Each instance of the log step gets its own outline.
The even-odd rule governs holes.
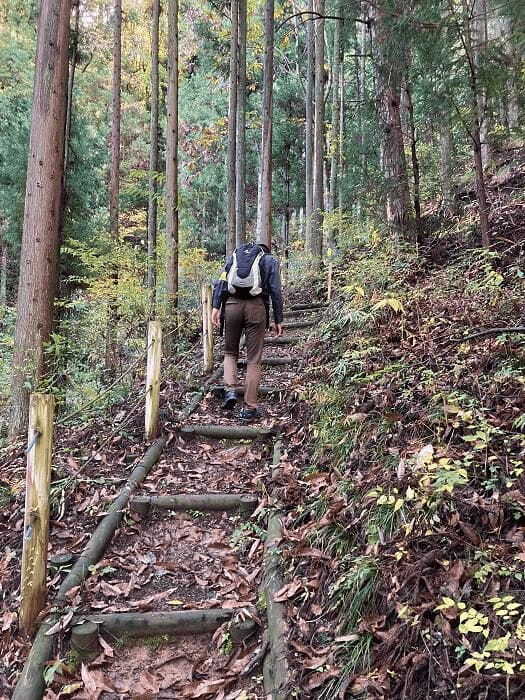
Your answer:
[[[275,434],[275,429],[257,426],[227,425],[208,425],[196,424],[194,425],[186,425],[181,427],[180,432],[186,435],[194,435],[236,440],[243,439],[256,439],[262,437],[266,437]]]
[[[231,619],[234,611],[222,609],[170,611],[144,613],[132,612],[82,616],[82,620],[94,623],[107,632],[117,637],[144,637],[160,635],[195,634],[214,631],[223,624]]]
[[[265,338],[264,343],[266,345],[275,345],[279,346],[290,345],[295,345],[303,339],[294,337],[286,337],[280,336],[282,337],[269,337]]]
[[[294,311],[301,311],[316,310],[326,308],[327,304],[324,302],[320,302],[318,303],[314,303],[298,304],[292,305],[291,310]]]
[[[279,387],[266,386],[262,385],[264,386],[259,386],[258,393],[265,396],[267,395],[280,394],[285,393],[287,389]],[[214,385],[210,387],[210,391],[216,395],[220,398],[222,398],[222,393],[224,390],[224,385]],[[238,395],[244,395],[245,387],[243,386],[239,386],[235,388]]]
[[[145,515],[152,509],[165,509],[179,512],[192,510],[206,512],[222,512],[239,511],[243,514],[250,515],[256,510],[259,501],[257,495],[247,494],[233,494],[222,493],[218,494],[184,494],[153,496],[138,496],[131,499],[130,506],[132,511]]]
[[[283,323],[283,328],[288,330],[297,329],[310,328],[315,325],[313,321],[304,320],[302,321],[292,321]]]
[[[296,362],[296,358],[291,357],[270,357],[262,359],[262,366],[281,366],[294,364]],[[246,366],[246,359],[242,359],[238,361],[238,365],[242,367]]]

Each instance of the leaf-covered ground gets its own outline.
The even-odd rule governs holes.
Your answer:
[[[291,446],[288,463],[283,466],[283,497],[294,504],[286,519],[285,563],[290,583],[283,595],[289,599],[292,650],[301,698],[375,697],[380,698],[519,698],[525,692],[525,334],[499,333],[468,339],[482,329],[524,326],[525,214],[522,201],[523,165],[505,165],[505,176],[493,177],[491,191],[494,244],[488,252],[474,248],[470,213],[428,239],[428,245],[418,257],[371,230],[350,248],[338,275],[338,296],[326,314],[320,336],[314,338],[295,419],[309,422],[303,443]]]

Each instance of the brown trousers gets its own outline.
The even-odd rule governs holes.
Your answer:
[[[244,330],[246,340],[247,366],[244,403],[250,407],[257,407],[257,394],[261,376],[261,364],[264,342],[266,322],[266,307],[261,296],[251,299],[239,299],[231,298],[226,302],[225,311],[225,328],[224,335],[225,339],[224,382],[226,389],[233,389],[238,386],[237,364],[241,336]]]

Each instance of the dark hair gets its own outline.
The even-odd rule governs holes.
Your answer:
[[[268,253],[270,253],[270,247],[266,244],[262,242],[259,241],[255,244],[261,247]]]

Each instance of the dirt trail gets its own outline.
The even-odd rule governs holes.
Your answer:
[[[264,698],[261,666],[262,642],[265,625],[265,610],[258,607],[266,525],[265,510],[271,488],[271,458],[273,435],[250,440],[234,440],[182,434],[178,428],[179,417],[175,415],[163,425],[169,441],[161,458],[134,496],[152,496],[182,494],[250,494],[258,496],[259,506],[251,517],[239,512],[216,512],[153,510],[143,516],[131,510],[93,573],[74,595],[82,616],[126,612],[171,612],[180,610],[223,609],[232,611],[236,623],[253,620],[251,634],[243,641],[235,640],[236,630],[227,623],[213,633],[173,637],[159,635],[135,639],[104,633],[100,656],[82,668],[83,687],[71,696],[78,698],[184,698],[253,699]],[[281,389],[282,393],[262,397],[263,418],[257,425],[271,429],[276,434],[289,434],[293,428],[290,416],[294,381],[309,328],[295,322],[311,319],[314,323],[319,313],[302,311],[288,320],[294,322],[285,332],[285,337],[296,339],[292,344],[267,344],[264,358],[291,357],[291,364],[265,367],[263,385]],[[216,392],[210,391],[183,425],[239,425],[237,412],[223,413]],[[51,699],[59,696],[49,689],[45,697]]]

